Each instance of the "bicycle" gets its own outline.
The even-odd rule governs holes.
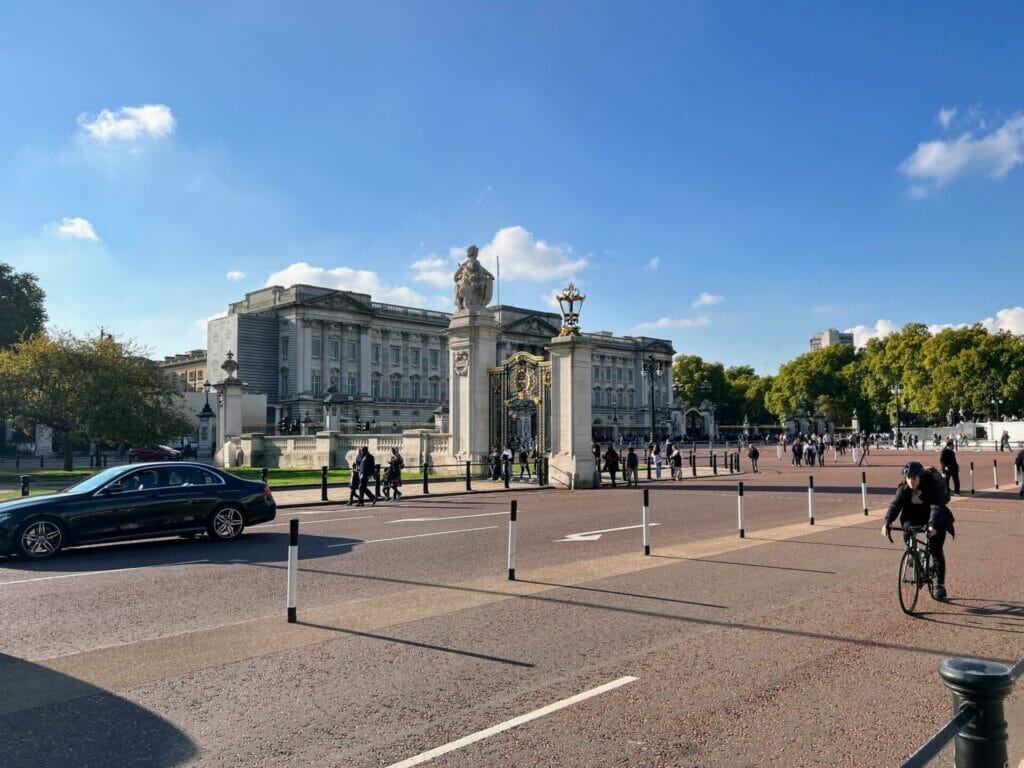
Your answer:
[[[910,616],[916,606],[921,588],[926,585],[930,595],[934,600],[935,592],[935,567],[932,562],[928,541],[918,538],[919,534],[926,533],[928,526],[909,526],[903,530],[910,534],[905,543],[906,548],[901,558],[899,568],[898,595],[901,611]],[[891,532],[888,538],[892,541]]]

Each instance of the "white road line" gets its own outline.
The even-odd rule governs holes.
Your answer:
[[[562,539],[551,541],[558,542],[570,542],[591,541],[600,539],[604,533],[641,528],[642,524],[638,525],[633,525],[595,531],[568,534]],[[660,523],[650,523],[650,527],[658,526]]]
[[[500,512],[484,513],[444,517],[423,517],[402,519],[387,521],[389,523],[417,522],[428,522],[459,519],[501,515],[506,516],[510,514],[507,510]]]
[[[327,520],[317,520],[303,521],[301,526],[306,526],[316,524],[321,524],[341,521],[365,519],[369,519],[373,517],[371,514],[366,516],[357,516],[341,518],[335,518]],[[283,523],[279,524],[264,525],[260,524],[257,530],[262,529],[270,528],[289,527],[290,523]]]
[[[39,581],[80,577],[92,576],[104,574],[165,567],[180,565],[196,564],[209,562],[208,559],[207,559],[141,566],[118,569],[114,569],[40,577],[0,582],[0,587],[9,585]]]
[[[457,740],[393,764],[387,768],[409,768],[425,763],[438,757],[518,726],[633,682],[638,681],[638,677],[626,676],[597,687],[583,692],[483,730],[474,733]]]
[[[364,544],[385,542],[434,536],[465,532],[479,531],[484,530],[495,529],[499,526],[488,526],[482,527],[421,534],[364,541],[355,543]],[[327,545],[327,548],[340,547],[352,547],[354,543],[342,543],[343,544]]]

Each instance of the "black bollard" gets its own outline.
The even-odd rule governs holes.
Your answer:
[[[287,611],[287,623],[297,623],[297,571],[299,520],[293,517],[289,524],[289,545],[286,589],[287,593],[286,607]]]
[[[466,481],[465,488],[467,492],[472,490],[471,483],[471,462],[467,460],[466,465]]]
[[[718,475],[717,458],[717,453],[712,453],[712,467],[713,475]]]
[[[321,501],[328,501],[328,490],[327,486],[328,466],[322,466],[321,471]]]
[[[264,484],[268,484],[268,480],[269,470],[267,467],[262,467],[260,474],[261,480]]]
[[[31,475],[20,475],[21,489],[21,496],[25,497],[29,495],[29,488],[31,480]]]
[[[429,487],[428,463],[424,462],[422,466],[423,486],[423,494],[430,494]]]
[[[511,463],[511,459],[506,458],[503,462],[503,472],[504,488],[509,489],[510,487]]]
[[[975,494],[974,473],[974,464],[973,460],[970,464],[970,476],[971,494],[973,495]]]
[[[375,466],[375,498],[379,499],[381,496],[381,468],[379,464]]]
[[[652,471],[651,464],[650,455],[645,448],[646,473],[647,480],[650,481],[652,478],[651,469]]]
[[[697,462],[695,453],[691,452],[690,457],[690,464],[693,478],[697,476]]]
[[[1003,701],[1013,687],[1014,678],[1010,669],[1002,664],[978,659],[957,658],[944,660],[940,665],[939,672],[944,684],[951,692],[954,716],[966,707],[973,709],[978,715],[956,735],[954,746],[954,768],[1001,768],[1008,764],[1007,740],[1007,725],[1004,715]]]

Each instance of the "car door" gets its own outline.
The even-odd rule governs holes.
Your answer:
[[[166,468],[167,482],[163,492],[168,517],[167,524],[172,528],[200,528],[205,527],[209,513],[218,501],[217,488],[223,488],[223,483],[212,473],[199,467],[185,465]]]
[[[165,481],[163,469],[156,467],[144,467],[121,477],[118,482],[122,490],[114,490],[112,483],[95,494],[96,507],[86,520],[80,521],[79,536],[84,539],[102,539],[126,536],[151,534],[162,529],[166,523],[166,502],[162,497]]]

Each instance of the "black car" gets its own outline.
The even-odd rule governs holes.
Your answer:
[[[216,468],[201,464],[174,462],[137,464],[106,469],[54,494],[17,499],[0,504],[0,554],[15,554],[38,560],[51,557],[65,547],[111,541],[207,532],[212,539],[225,541],[237,538],[246,526],[273,520],[276,514],[276,504],[267,484],[242,479]]]

